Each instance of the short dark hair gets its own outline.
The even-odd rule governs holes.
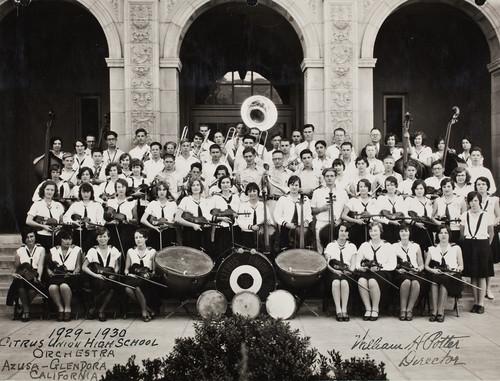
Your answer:
[[[299,182],[299,186],[302,186],[300,177],[296,175],[293,175],[288,179],[287,184],[289,186],[298,181]]]
[[[300,156],[301,160],[303,156],[307,154],[311,155],[312,158],[313,154],[311,150],[309,149],[304,149],[300,152]]]
[[[77,177],[77,179],[81,180],[81,178],[84,172],[89,172],[91,178],[92,178],[94,174],[92,169],[89,167],[84,166],[86,167],[81,167],[76,177]]]
[[[143,128],[139,128],[135,130],[135,135],[137,135],[141,132],[144,132],[147,136],[147,131]]]
[[[22,242],[25,243],[26,243],[26,239],[29,234],[32,233],[36,236],[36,230],[34,227],[28,226],[26,226],[21,229],[21,234]]]
[[[313,124],[305,124],[303,127],[302,131],[303,131],[307,128],[312,128],[313,132],[315,129],[315,128]]]
[[[245,195],[248,195],[249,191],[253,190],[257,190],[255,191],[260,192],[260,189],[257,183],[253,182],[249,182],[251,183],[248,183],[245,189]]]
[[[110,170],[112,167],[116,167],[119,175],[120,174],[122,173],[122,168],[120,164],[116,162],[112,162],[108,164],[105,169],[105,175],[108,176],[110,175]]]
[[[327,143],[323,140],[318,140],[317,142],[316,140],[315,147],[316,148],[318,144],[322,145],[326,148],[327,147]]]
[[[82,192],[90,192],[91,194],[90,199],[93,200],[94,200],[94,190],[93,186],[89,183],[82,183],[79,188],[78,191],[78,195],[80,200],[82,200]]]
[[[53,198],[57,198],[58,196],[58,189],[57,185],[54,181],[50,180],[47,180],[43,182],[39,190],[38,194],[41,199],[42,199],[45,197],[44,193],[47,186],[52,185],[54,186],[55,190],[53,197]]]
[[[152,142],[150,145],[150,147],[157,146],[161,149],[162,149],[162,147],[161,143],[160,143],[156,141]]]
[[[119,137],[118,136],[116,132],[112,131],[107,131],[106,133],[105,131],[104,138],[107,139],[110,135],[113,136],[115,138]]]
[[[480,203],[482,202],[482,197],[480,193],[476,191],[472,191],[468,193],[466,198],[468,206],[472,200],[477,197]]]
[[[415,190],[418,185],[422,185],[424,189],[424,195],[427,194],[427,185],[424,180],[420,179],[415,179],[411,187],[412,194],[415,195]]]
[[[489,179],[487,177],[481,176],[477,178],[474,183],[474,188],[476,192],[477,190],[477,181],[482,181],[486,183],[487,185],[487,190],[489,190],[491,185]],[[470,179],[470,174],[469,177]]]

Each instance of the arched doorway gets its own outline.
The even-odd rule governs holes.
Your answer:
[[[483,148],[487,163],[491,163],[491,101],[490,76],[487,66],[490,61],[490,52],[485,36],[475,22],[466,14],[457,8],[439,3],[411,4],[401,7],[387,18],[380,29],[375,43],[374,56],[378,60],[374,70],[374,125],[382,128],[384,132],[394,132],[401,136],[402,114],[408,111],[412,114],[413,120],[412,131],[423,130],[427,136],[427,144],[434,149],[434,141],[439,135],[445,136],[447,123],[452,115],[451,106],[458,106],[461,111],[459,122],[453,129],[451,135],[450,146],[460,151],[461,138],[472,133],[475,144]]]
[[[2,163],[2,179],[11,179],[0,186],[1,204],[0,230],[5,231],[14,230],[23,223],[37,182],[33,173],[32,159],[43,153],[48,110],[55,111],[57,119],[50,135],[63,138],[63,150],[72,151],[74,139],[88,133],[96,133],[109,109],[109,74],[105,59],[109,56],[106,38],[96,18],[77,2],[55,2],[34,2],[29,6],[21,9],[18,17],[14,9],[0,21],[0,109],[0,125],[2,129],[2,146],[0,159]]]
[[[278,123],[285,135],[289,135],[292,130],[303,123],[303,77],[300,65],[303,59],[302,47],[295,31],[285,18],[266,6],[250,7],[243,3],[225,3],[209,9],[196,19],[187,32],[182,43],[180,54],[182,69],[180,77],[180,116],[181,126],[189,125],[191,134],[202,124],[208,124],[213,132],[219,130],[225,132],[228,126],[240,120],[240,107],[246,97],[257,94],[266,95],[274,100],[278,109]],[[226,96],[220,96],[222,88],[226,90]]]

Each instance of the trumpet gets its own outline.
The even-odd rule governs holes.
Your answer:
[[[181,136],[179,140],[179,145],[178,143],[176,150],[175,155],[176,159],[180,154],[181,150],[181,142],[185,139],[187,138],[188,132],[188,126],[184,126]]]

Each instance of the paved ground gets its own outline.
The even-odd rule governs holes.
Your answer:
[[[455,316],[450,299],[445,323],[430,323],[426,317],[416,316],[412,322],[401,322],[394,316],[381,316],[378,322],[365,322],[359,317],[353,317],[349,323],[340,323],[320,311],[320,318],[303,306],[296,318],[290,321],[290,325],[311,338],[311,344],[324,354],[329,350],[336,349],[346,358],[368,354],[372,359],[385,362],[389,380],[498,380],[500,376],[500,302],[487,302],[485,315],[473,314],[467,311],[470,307],[470,299],[465,298],[461,303],[460,317]],[[63,380],[78,379],[97,379],[115,363],[124,363],[134,353],[139,359],[165,356],[171,349],[176,338],[194,335],[193,318],[179,312],[166,319],[161,317],[147,324],[138,319],[110,319],[105,323],[81,319],[65,323],[43,320],[36,320],[25,323],[10,320],[10,315],[0,314],[0,379],[24,380],[39,379]],[[312,306],[319,310],[319,305]]]

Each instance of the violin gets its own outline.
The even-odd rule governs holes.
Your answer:
[[[140,199],[146,196],[147,192],[156,186],[156,184],[146,185],[148,184],[141,184],[137,187],[133,187],[128,189],[128,194],[127,201],[130,197],[131,200],[135,200]]]
[[[94,223],[92,223],[89,217],[83,217],[80,215],[76,213],[75,213],[71,215],[71,220],[81,225],[85,225],[88,227],[100,227],[101,225]]]
[[[432,225],[436,225],[437,226],[441,224],[437,223],[436,222],[436,221],[431,218],[427,216],[418,216],[417,212],[413,211],[408,211],[408,215],[412,218],[413,221],[420,223]]]
[[[117,275],[114,268],[110,266],[104,266],[99,263],[100,262],[93,262],[88,265],[89,269],[93,272],[97,274],[108,276],[112,279],[116,278]]]
[[[437,189],[431,186],[426,186],[426,195],[432,200],[442,196],[443,195],[442,190],[443,189]]]
[[[129,269],[129,273],[138,276],[142,278],[149,279],[153,276],[152,272],[149,268],[145,266],[140,266],[142,265],[136,263],[131,265]]]
[[[45,217],[37,215],[38,216],[35,216],[33,220],[38,223],[40,224],[53,226],[62,225],[62,224],[57,221],[57,219],[50,217]]]
[[[182,215],[181,217],[185,220],[199,225],[203,227],[204,226],[213,225],[211,226],[216,226],[219,224],[212,222],[208,221],[205,217],[201,216],[195,217],[192,213],[185,211]]]
[[[329,266],[336,270],[343,271],[343,272],[346,271],[350,272],[350,270],[349,265],[339,260],[335,259],[331,259],[329,262]]]
[[[377,271],[381,269],[381,267],[379,263],[375,260],[363,259],[361,262],[361,266],[366,267],[370,269],[374,268],[377,269],[372,271]]]
[[[250,214],[250,212],[236,212],[231,208],[229,208],[225,210],[221,210],[216,208],[211,211],[211,214],[215,216],[228,217],[233,218],[239,215],[249,216]]]
[[[117,221],[118,222],[122,222],[122,223],[127,221],[127,218],[125,214],[117,212],[114,208],[108,206],[108,207],[105,208],[104,215],[104,220],[107,222]]]
[[[174,222],[170,222],[167,218],[159,218],[152,216],[151,219],[152,224],[160,227],[161,229],[166,228],[176,227],[178,225]]]
[[[381,210],[380,213],[381,216],[385,217],[390,220],[403,220],[408,219],[404,214],[403,212],[399,212],[391,213],[390,211],[386,210]]]
[[[30,281],[37,281],[38,274],[37,270],[33,268],[31,264],[27,262],[26,262],[19,265],[16,270],[15,273],[23,277],[25,280]]]

